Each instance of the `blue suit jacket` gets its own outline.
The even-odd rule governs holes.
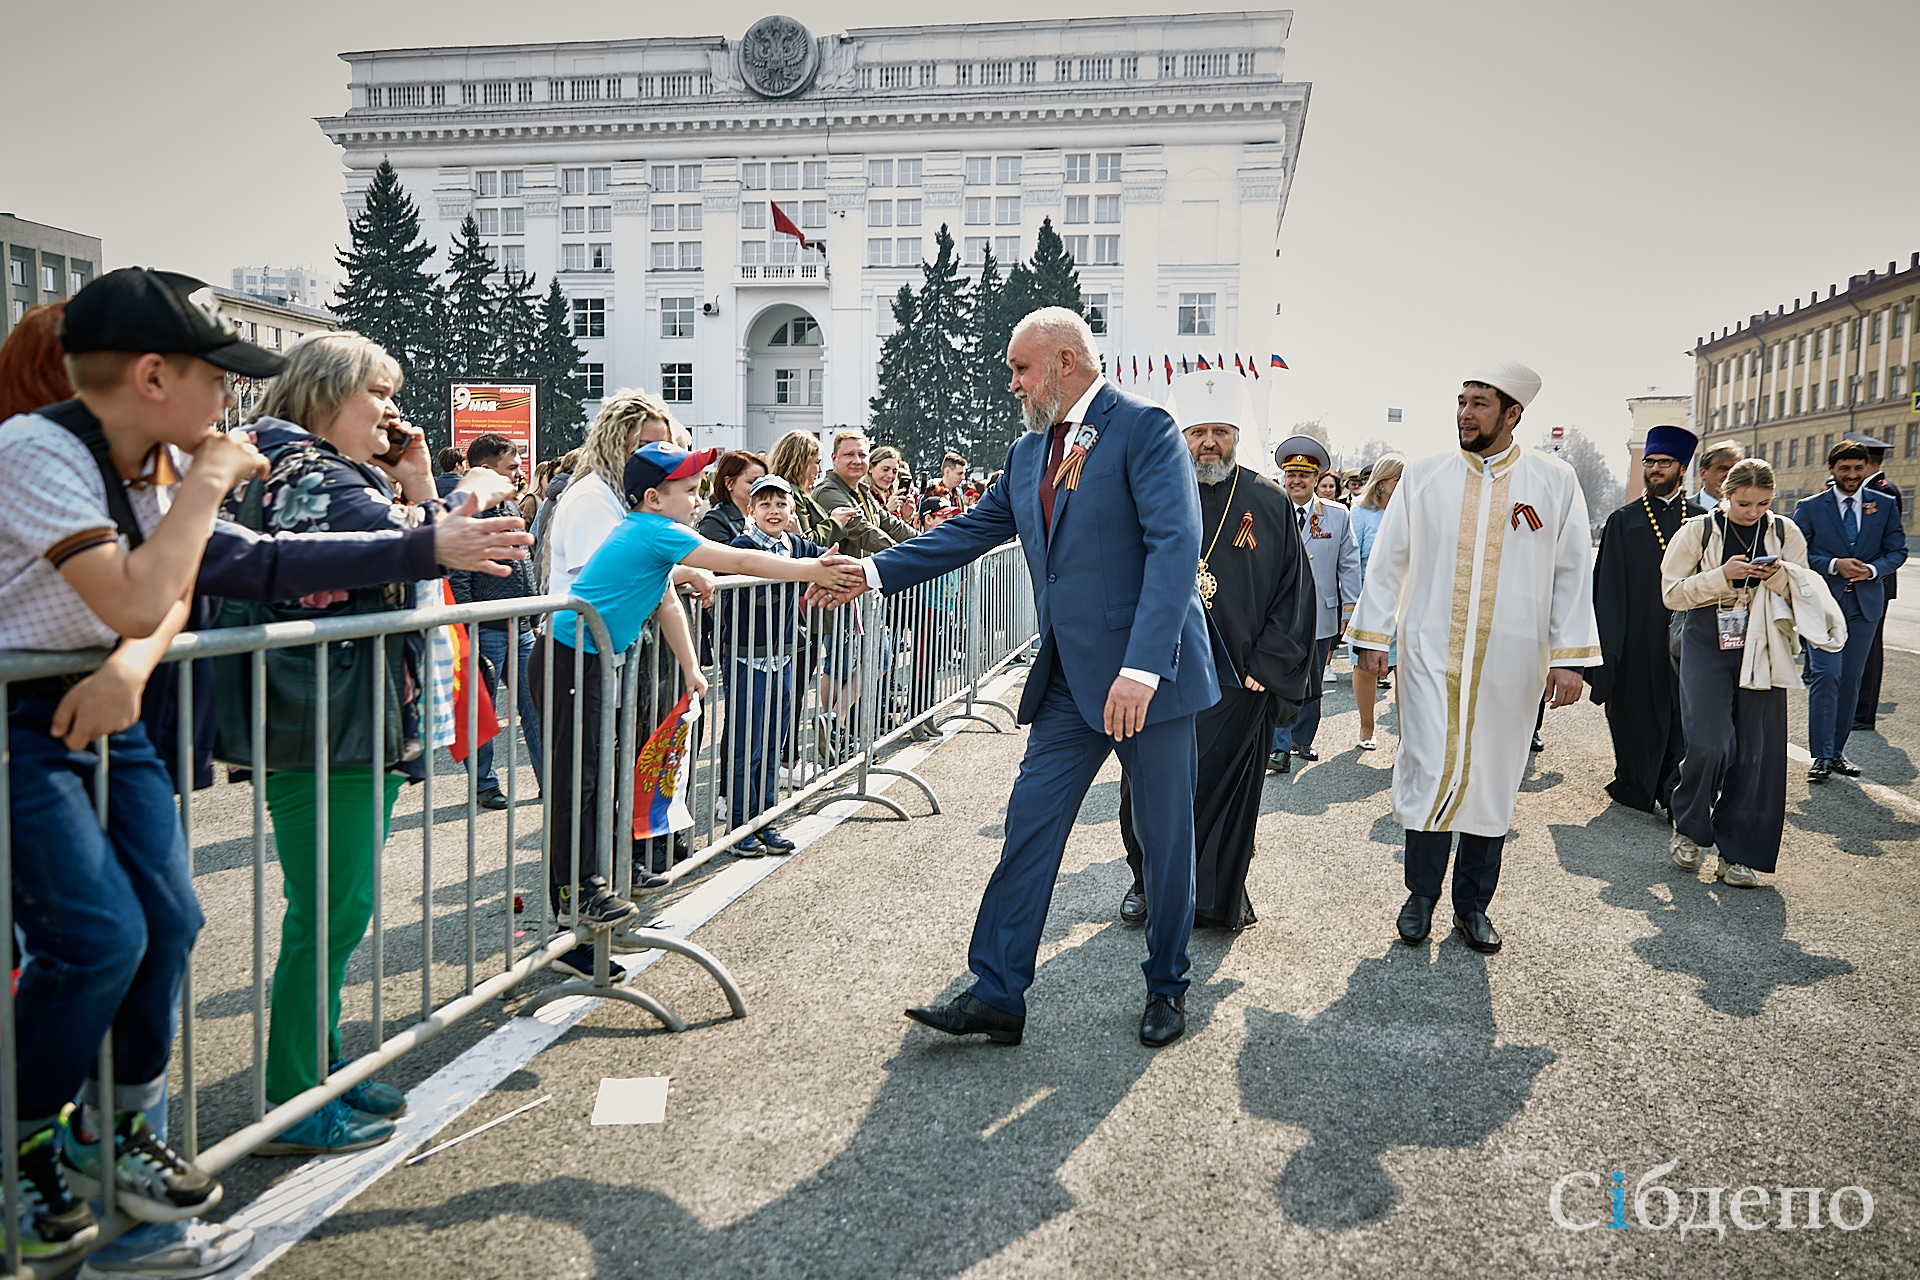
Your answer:
[[[1850,596],[1864,619],[1875,622],[1884,615],[1888,577],[1905,562],[1907,551],[1899,504],[1882,493],[1863,487],[1855,493],[1860,500],[1858,537],[1850,545],[1844,533],[1836,491],[1831,489],[1798,502],[1793,517],[1807,539],[1809,567],[1823,578],[1845,612]],[[1855,583],[1829,571],[1834,558],[1857,558],[1875,568],[1876,578]]]
[[[1196,584],[1200,538],[1198,492],[1191,459],[1175,423],[1163,409],[1108,384],[1096,394],[1085,420],[1100,433],[1085,461],[1077,490],[1057,491],[1051,536],[1044,526],[1039,490],[1049,443],[1046,433],[1023,432],[1008,451],[1003,475],[968,513],[874,557],[884,591],[892,594],[965,564],[1017,534],[1030,567],[1043,648],[1026,683],[1018,719],[1032,721],[1057,661],[1088,725],[1101,731],[1108,693],[1122,666],[1155,673],[1162,679],[1148,707],[1147,723],[1197,713],[1220,699],[1210,632]]]

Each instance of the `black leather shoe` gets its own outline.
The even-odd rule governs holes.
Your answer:
[[[1832,774],[1831,762],[1825,758],[1815,758],[1807,773],[1808,782],[1817,784],[1827,782]]]
[[[1306,762],[1316,762],[1320,757],[1311,747],[1295,745],[1293,752]]]
[[[1861,769],[1843,756],[1829,759],[1829,764],[1832,772],[1848,777],[1861,777]]]
[[[1538,733],[1531,736],[1530,747],[1530,751],[1536,753],[1544,751],[1546,745]]]
[[[1129,889],[1123,898],[1120,910],[1120,918],[1123,923],[1132,926],[1143,924],[1147,914],[1147,905],[1143,888],[1137,886]]]
[[[1856,720],[1851,726],[1851,731],[1870,732],[1875,730],[1875,722],[1870,720]]]
[[[497,811],[506,809],[510,806],[507,797],[498,789],[489,788],[478,792],[476,798],[476,802],[479,808],[484,810]]]
[[[1004,1013],[967,993],[944,1005],[909,1008],[905,1012],[910,1019],[951,1035],[985,1034],[994,1043],[1016,1045],[1021,1043],[1024,1025],[1024,1017]]]
[[[1429,937],[1432,916],[1436,905],[1436,898],[1411,893],[1398,916],[1397,929],[1402,942],[1410,946],[1415,946],[1425,941]]]
[[[1463,915],[1456,912],[1453,924],[1468,947],[1478,952],[1489,954],[1498,952],[1502,945],[1502,940],[1485,913],[1476,911]]]
[[[1174,997],[1154,993],[1149,995],[1140,1026],[1140,1043],[1151,1048],[1163,1047],[1184,1035],[1184,996]]]
[[[1270,753],[1268,767],[1269,771],[1285,774],[1290,773],[1290,766],[1291,756],[1289,752],[1283,751],[1275,751]]]

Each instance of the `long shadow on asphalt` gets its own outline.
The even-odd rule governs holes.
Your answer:
[[[499,1184],[431,1208],[340,1213],[322,1233],[328,1235],[423,1223],[437,1231],[510,1213],[570,1224],[597,1251],[598,1274],[729,1277],[947,1277],[959,1274],[1073,1208],[1076,1200],[1058,1178],[1063,1165],[1109,1117],[1156,1058],[1137,1042],[1142,935],[1110,922],[1085,942],[1050,957],[1037,969],[1027,1041],[1016,1049],[951,1038],[908,1024],[865,1119],[846,1147],[817,1172],[766,1206],[711,1231],[666,1193],[574,1178]],[[1186,1011],[1189,1038],[1202,1033],[1220,1000],[1240,984],[1210,981],[1227,947],[1197,943]],[[1109,901],[1113,867],[1102,864],[1063,877],[1059,900]],[[965,989],[962,977],[940,999]],[[1097,893],[1078,893],[1084,876]]]
[[[1634,940],[1633,950],[1655,970],[1691,975],[1700,981],[1699,998],[1709,1007],[1735,1018],[1760,1015],[1769,996],[1780,987],[1809,987],[1829,977],[1852,973],[1854,967],[1844,959],[1811,954],[1785,936],[1786,902],[1774,887],[1732,888],[1673,868],[1662,850],[1639,841],[1608,840],[1588,826],[1549,825],[1561,865],[1572,873],[1608,882],[1598,895],[1605,905],[1642,913],[1659,933]],[[1653,892],[1655,884],[1668,887],[1670,900]]]
[[[1250,1114],[1309,1130],[1312,1141],[1291,1155],[1275,1182],[1278,1204],[1293,1221],[1321,1230],[1351,1229],[1380,1221],[1396,1204],[1397,1188],[1380,1163],[1382,1153],[1399,1146],[1474,1147],[1511,1121],[1527,1101],[1537,1074],[1557,1056],[1547,1048],[1505,1044],[1498,1047],[1485,962],[1458,942],[1445,941],[1430,950],[1391,943],[1382,958],[1363,961],[1352,973],[1345,996],[1309,1020],[1256,1008],[1247,1009],[1248,1031],[1237,1067],[1243,1107]]]
[[[1812,794],[1786,815],[1789,829],[1830,835],[1839,851],[1850,856],[1872,858],[1883,856],[1892,850],[1909,848],[1920,835],[1920,823],[1902,820],[1891,807],[1882,804],[1851,785],[1839,781],[1811,789]],[[1791,844],[1782,850],[1783,856],[1792,856]]]

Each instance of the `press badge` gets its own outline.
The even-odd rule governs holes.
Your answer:
[[[1724,607],[1718,609],[1716,617],[1719,645],[1720,650],[1743,650],[1745,645],[1750,610],[1742,606]]]

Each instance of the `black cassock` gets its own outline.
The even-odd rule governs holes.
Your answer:
[[[1586,669],[1592,701],[1605,707],[1615,756],[1615,776],[1605,789],[1621,804],[1644,811],[1670,803],[1684,746],[1679,711],[1679,677],[1669,651],[1669,612],[1661,600],[1661,564],[1667,544],[1687,517],[1704,513],[1704,508],[1683,497],[1669,504],[1650,497],[1629,503],[1612,513],[1604,526],[1594,569],[1593,603],[1604,665]]]
[[[1216,587],[1207,612],[1239,674],[1265,686],[1262,694],[1223,679],[1221,702],[1195,716],[1199,769],[1195,791],[1196,927],[1240,928],[1256,920],[1244,886],[1252,857],[1272,729],[1291,723],[1321,675],[1311,662],[1316,616],[1311,570],[1285,490],[1256,472],[1242,468],[1221,483],[1200,486],[1202,551]],[[1130,794],[1123,779],[1121,806],[1122,838],[1139,887],[1142,855],[1132,830]]]

